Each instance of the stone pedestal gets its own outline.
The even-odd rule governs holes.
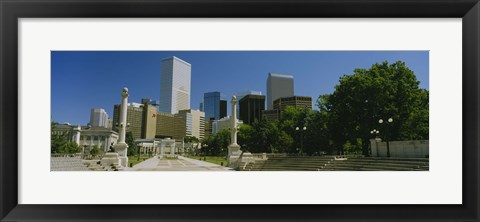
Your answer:
[[[230,144],[228,147],[228,166],[235,169],[236,168],[239,166],[239,159],[242,152],[240,149],[241,148],[240,145],[236,144]]]
[[[240,161],[242,165],[245,164],[252,163],[250,162],[255,162],[253,155],[249,152],[244,152],[242,156]]]
[[[113,147],[116,153],[117,151],[119,158],[120,162],[120,166],[125,167],[129,166],[128,165],[128,160],[127,153],[128,145],[125,143],[118,143],[113,146]]]
[[[239,160],[239,166],[241,169],[239,170],[243,170],[246,165],[250,163],[255,163],[255,161],[253,155],[249,152],[243,152],[243,154],[242,154],[240,159]]]
[[[120,159],[118,153],[112,152],[107,152],[101,160],[101,165],[103,166],[107,166],[109,167],[113,165],[114,166],[119,166],[120,164]]]

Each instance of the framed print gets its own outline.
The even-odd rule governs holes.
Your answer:
[[[453,221],[478,221],[478,160],[478,77],[479,1],[445,1],[441,0],[385,1],[205,1],[46,1],[2,1],[1,113],[1,188],[0,214],[3,221],[82,220],[237,221],[308,221],[358,221],[365,220],[410,221],[444,220]]]

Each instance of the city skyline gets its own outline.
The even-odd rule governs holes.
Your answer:
[[[160,68],[161,60],[168,57],[174,56],[191,64],[191,77],[190,108],[197,109],[197,105],[202,102],[204,93],[216,91],[224,93],[229,101],[232,95],[242,91],[249,90],[261,91],[265,95],[267,91],[265,85],[269,73],[287,73],[293,76],[295,87],[295,95],[312,97],[314,109],[317,97],[323,94],[332,93],[340,77],[346,74],[352,74],[354,68],[368,68],[375,63],[385,61],[392,63],[399,60],[404,61],[409,68],[415,72],[421,88],[429,89],[428,74],[428,51],[397,51],[393,52],[341,51],[235,51],[227,52],[199,51],[187,52],[183,51],[153,52],[123,52],[119,51],[83,52],[53,51],[52,56],[52,121],[62,122],[68,122],[75,125],[85,125],[89,120],[90,108],[104,108],[109,116],[113,116],[113,106],[120,103],[120,92],[123,87],[129,87],[131,94],[130,102],[140,102],[141,98],[149,98],[153,100],[159,100],[158,93],[160,89]],[[227,105],[227,115],[230,115],[230,106]],[[75,84],[69,84],[74,80],[80,80]]]

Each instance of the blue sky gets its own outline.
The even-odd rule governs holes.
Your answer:
[[[113,105],[121,102],[120,94],[123,87],[128,87],[130,93],[129,102],[140,102],[141,98],[150,98],[158,101],[160,88],[160,62],[163,57],[176,56],[192,64],[191,108],[198,109],[199,103],[203,100],[203,92],[219,91],[225,93],[229,98],[234,94],[241,91],[250,90],[261,91],[264,96],[266,92],[266,80],[269,72],[286,74],[290,74],[294,76],[295,95],[312,96],[314,102],[319,95],[332,93],[340,77],[346,74],[352,74],[355,68],[369,68],[375,63],[385,61],[392,63],[399,60],[404,61],[409,68],[415,72],[421,88],[429,89],[429,56],[428,51],[137,51],[52,51],[51,56],[51,78],[52,120],[62,123],[66,122],[84,125],[89,122],[90,108],[102,108],[106,110],[109,116],[113,117]],[[227,111],[230,113],[230,103]]]

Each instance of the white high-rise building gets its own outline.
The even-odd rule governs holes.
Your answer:
[[[283,74],[279,74],[269,73],[267,80],[267,109],[272,111],[273,107],[273,101],[279,98],[286,97],[290,97],[294,96],[294,80],[292,75]]]
[[[159,111],[174,114],[178,113],[179,110],[183,110],[190,109],[190,100],[191,78],[191,64],[188,63],[178,58],[173,56],[173,57],[164,58],[161,62],[161,74],[159,107]]]
[[[102,127],[108,128],[108,115],[104,109],[100,108],[92,108],[91,111],[90,118],[90,122],[89,122],[91,126]]]

